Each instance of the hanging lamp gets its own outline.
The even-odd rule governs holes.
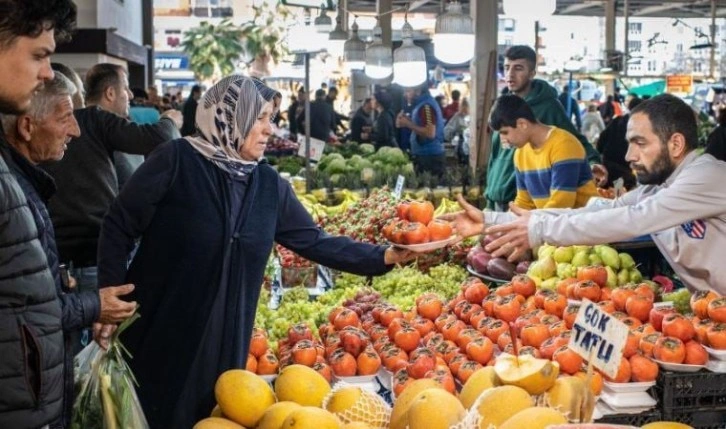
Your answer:
[[[475,38],[473,28],[473,22],[472,18],[462,12],[462,5],[457,1],[453,1],[447,6],[447,11],[437,17],[435,25],[435,33],[433,37],[434,49],[434,54],[436,58],[445,63],[450,64],[462,64],[470,61],[473,57],[475,48],[474,43]]]
[[[424,83],[427,79],[427,66],[425,53],[423,49],[415,45],[413,41],[413,28],[408,22],[406,17],[405,22],[402,28],[402,45],[393,52],[393,82],[405,87],[414,87]]]
[[[349,39],[344,43],[344,55],[345,65],[348,70],[363,70],[365,65],[366,53],[366,45],[360,38],[358,35],[358,26],[356,21],[354,21],[351,27],[352,33]]]
[[[382,30],[378,22],[373,30],[373,42],[366,48],[365,74],[372,79],[384,79],[389,77],[393,72],[393,58],[391,48],[383,44],[382,37]]]

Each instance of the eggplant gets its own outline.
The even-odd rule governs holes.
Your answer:
[[[487,267],[489,262],[492,258],[491,254],[487,253],[481,246],[476,246],[472,248],[467,256],[467,260],[470,266],[477,272],[481,274],[487,274],[488,272]]]
[[[503,258],[493,258],[487,263],[487,268],[489,275],[498,279],[507,280],[511,280],[515,273],[516,266]]]
[[[527,260],[528,261],[523,261],[519,262],[516,266],[515,271],[518,274],[526,274],[528,270],[531,263],[531,261]]]

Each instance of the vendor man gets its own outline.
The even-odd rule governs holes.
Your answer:
[[[689,288],[703,290],[711,289],[726,296],[726,266],[723,262],[723,253],[726,249],[726,164],[707,154],[701,156],[695,151],[698,139],[695,113],[685,102],[675,96],[664,94],[645,101],[633,110],[627,126],[628,151],[626,157],[641,186],[606,205],[593,205],[578,209],[555,209],[526,211],[515,206],[507,213],[482,212],[460,199],[464,211],[450,215],[446,218],[452,220],[459,235],[465,237],[481,233],[502,235],[486,247],[496,256],[507,256],[512,261],[529,249],[542,244],[567,245],[581,244],[590,245],[627,240],[643,234],[649,234],[675,272]]]

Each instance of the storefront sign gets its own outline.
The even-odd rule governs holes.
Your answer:
[[[189,65],[189,60],[187,56],[179,55],[167,55],[163,56],[157,55],[154,60],[155,64],[155,69],[160,70],[181,70],[188,69]]]
[[[666,79],[666,92],[671,93],[681,93],[690,94],[693,90],[693,79],[692,75],[669,75]]]
[[[586,360],[593,359],[593,366],[612,378],[616,376],[618,371],[629,330],[625,324],[603,311],[595,304],[587,299],[583,299],[580,309],[573,325],[569,347]]]

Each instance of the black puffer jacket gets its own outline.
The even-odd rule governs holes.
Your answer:
[[[8,166],[18,182],[25,196],[35,222],[41,245],[47,258],[49,267],[53,276],[57,295],[61,299],[62,315],[62,325],[64,332],[64,397],[63,418],[51,425],[51,429],[69,426],[74,398],[73,358],[73,348],[71,342],[71,333],[84,327],[88,327],[99,318],[100,310],[99,293],[95,290],[67,293],[62,284],[59,268],[59,259],[52,222],[46,206],[48,199],[52,196],[56,189],[53,179],[43,170],[32,164],[13,148],[0,143],[0,150],[10,154],[6,158]]]
[[[7,152],[3,151],[0,161],[0,351],[0,428],[38,428],[57,420],[61,416],[63,395],[63,335],[61,321],[62,313],[55,286],[38,234],[33,217],[22,191],[5,162]],[[4,134],[0,127],[0,144],[5,146]]]

